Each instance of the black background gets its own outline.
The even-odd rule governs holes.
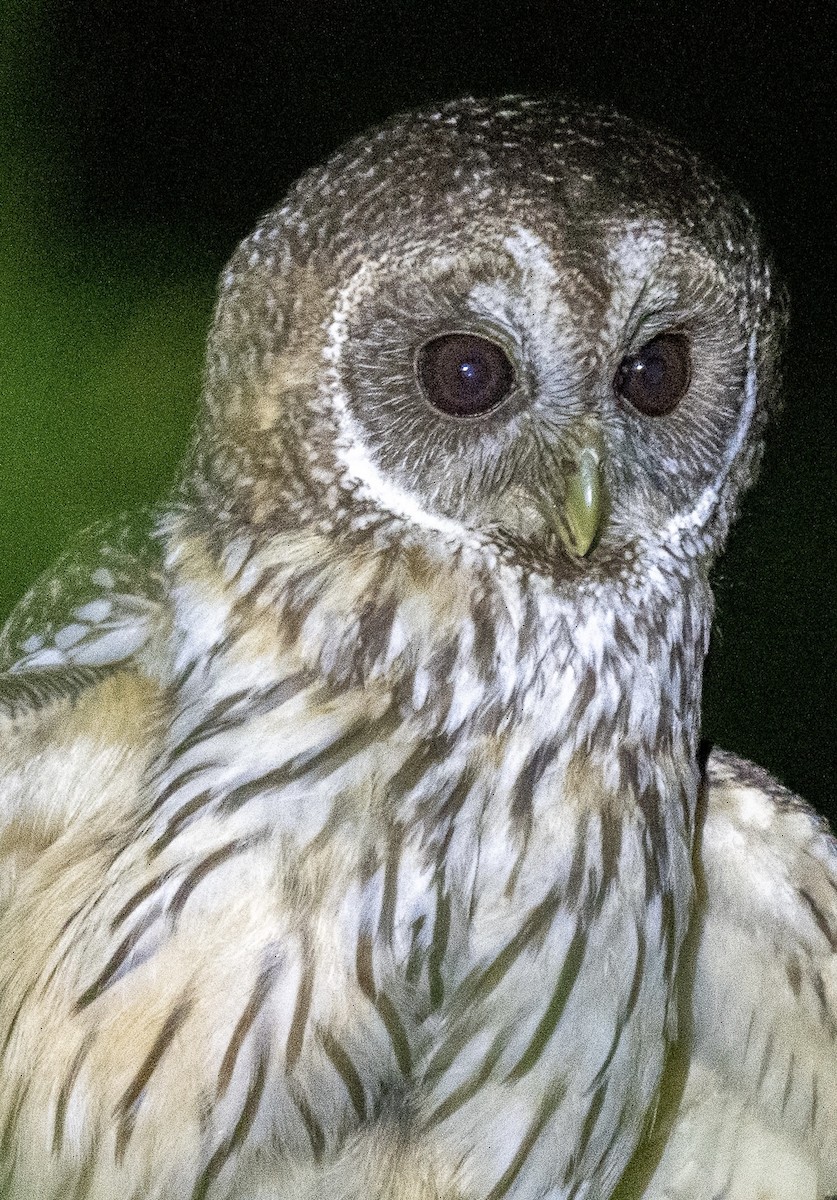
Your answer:
[[[760,214],[792,296],[793,324],[786,364],[786,411],[773,436],[762,477],[716,573],[719,612],[706,689],[705,732],[729,748],[758,760],[834,817],[837,596],[834,358],[837,347],[835,223],[835,38],[829,3],[801,5],[784,15],[766,5],[521,3],[492,8],[474,3],[248,3],[45,2],[9,4],[3,45],[5,204],[13,285],[1,303],[12,386],[2,402],[9,465],[3,487],[8,553],[2,600],[5,609],[73,527],[113,507],[159,494],[181,452],[199,385],[201,340],[211,309],[215,278],[235,243],[297,175],[370,123],[413,105],[468,93],[561,91],[614,106],[678,136],[724,171]],[[93,410],[88,388],[73,387],[102,348],[122,339],[130,349],[131,388],[112,367]],[[49,376],[43,351],[19,352],[18,326],[37,345],[50,338]]]

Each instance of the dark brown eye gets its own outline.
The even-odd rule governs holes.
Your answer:
[[[477,416],[492,409],[508,396],[514,385],[514,370],[505,352],[492,341],[474,334],[454,333],[434,338],[421,347],[416,357],[416,374],[422,390],[429,403],[444,413],[459,417]]]
[[[614,381],[614,391],[647,416],[661,416],[673,411],[687,391],[691,376],[691,363],[689,342],[685,335],[669,333],[661,335],[651,340],[635,355],[626,357],[619,366]]]

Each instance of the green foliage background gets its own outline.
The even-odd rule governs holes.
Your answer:
[[[3,469],[0,475],[0,513],[3,553],[0,599],[2,617],[73,532],[106,513],[156,497],[174,472],[187,437],[200,385],[202,345],[211,309],[215,273],[182,261],[176,236],[164,229],[149,230],[147,248],[134,230],[128,245],[116,229],[102,230],[65,223],[49,188],[57,169],[55,141],[38,117],[37,100],[44,47],[37,3],[5,3],[0,49],[0,147],[0,413],[3,435]]]
[[[231,246],[216,234],[203,246],[193,230],[157,223],[123,225],[69,216],[61,209],[72,152],[39,96],[53,53],[42,4],[4,0],[0,66],[0,413],[3,469],[0,473],[0,618],[74,531],[107,513],[156,498],[168,487],[186,443],[199,392],[203,340],[212,309],[215,279]],[[790,201],[796,164],[787,159],[769,163],[762,175],[753,174],[756,207],[763,211],[791,288],[795,315],[787,361],[787,411],[773,438],[762,476],[717,574],[718,618],[706,689],[705,732],[719,743],[758,760],[833,815],[837,770],[837,654],[835,455],[833,366],[837,344],[831,217],[811,210],[804,191]],[[336,119],[334,144],[369,119],[361,104],[359,116]],[[242,213],[238,234],[244,234],[259,208],[276,197],[254,194],[252,212]],[[398,88],[372,103],[386,112],[405,105]],[[720,165],[735,176],[735,147]],[[444,91],[466,90],[441,83]]]

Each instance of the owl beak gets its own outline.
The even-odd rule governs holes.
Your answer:
[[[601,531],[606,507],[606,494],[601,471],[602,446],[600,434],[593,430],[586,430],[583,435],[573,456],[574,460],[567,483],[564,505],[563,519],[560,523],[560,535],[567,549],[577,557],[585,557],[594,546]]]

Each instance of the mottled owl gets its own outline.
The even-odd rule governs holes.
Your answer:
[[[701,682],[712,614],[709,572],[759,462],[765,425],[778,400],[777,360],[786,306],[748,206],[688,152],[618,115],[559,100],[464,100],[390,120],[307,174],[239,247],[221,280],[196,431],[176,485],[157,511],[87,533],[17,606],[0,643],[0,1196],[14,1200],[816,1200],[837,1189],[837,842],[810,809],[755,766],[700,743]]]

